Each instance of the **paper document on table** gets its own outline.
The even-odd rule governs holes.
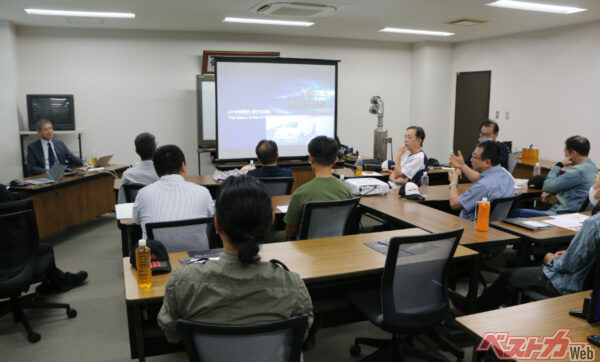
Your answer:
[[[585,215],[577,213],[569,214],[555,215],[551,216],[551,219],[543,220],[545,223],[556,226],[568,229],[574,231],[579,231],[583,222],[590,217]]]
[[[451,167],[446,167],[442,166],[441,169],[444,170],[449,171],[447,170],[452,170],[455,168]]]
[[[116,204],[115,207],[116,216],[117,220],[125,219],[129,219],[133,218],[133,207],[134,203],[126,203],[122,204]]]
[[[286,206],[277,206],[277,207],[281,212],[286,213],[287,213],[288,208],[287,204]]]
[[[539,228],[547,227],[547,224],[543,222],[531,220],[526,220],[528,221],[522,221],[523,224],[527,225],[532,227]]]

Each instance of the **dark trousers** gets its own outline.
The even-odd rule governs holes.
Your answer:
[[[543,268],[540,266],[536,267],[530,267],[516,268],[502,272],[498,278],[491,286],[484,290],[483,294],[478,299],[478,307],[479,311],[485,311],[495,309],[511,300],[514,296],[517,290],[532,290],[548,296],[558,296],[559,294],[543,272]]]
[[[51,245],[47,243],[40,243],[38,251],[38,259],[36,267],[35,276],[35,281],[41,281],[58,282],[61,278],[62,272],[56,267],[55,262],[54,256],[53,249]]]

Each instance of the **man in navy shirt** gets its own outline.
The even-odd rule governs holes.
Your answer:
[[[271,140],[266,140],[262,139],[258,144],[255,151],[259,162],[260,162],[264,165],[248,172],[248,175],[259,178],[282,177],[292,177],[292,173],[291,169],[277,166],[277,161],[279,157],[277,144]]]

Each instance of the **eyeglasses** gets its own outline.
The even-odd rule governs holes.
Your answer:
[[[477,155],[474,151],[471,155],[471,158],[477,160],[482,158],[478,156]]]
[[[487,133],[481,133],[480,131],[480,137],[483,138],[491,138],[491,137],[494,133],[495,132]]]

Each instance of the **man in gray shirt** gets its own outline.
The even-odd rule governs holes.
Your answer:
[[[135,140],[135,150],[142,160],[139,166],[126,170],[123,174],[118,194],[118,204],[127,202],[123,185],[132,184],[148,185],[158,180],[159,178],[156,172],[152,161],[152,157],[156,149],[155,137],[152,134],[145,132],[138,135]]]

